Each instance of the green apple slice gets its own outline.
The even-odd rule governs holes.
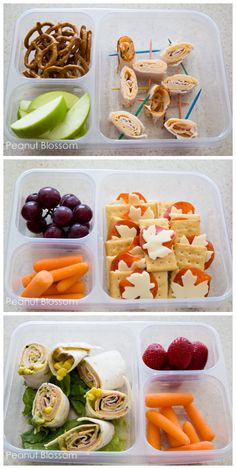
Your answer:
[[[58,97],[63,96],[65,100],[68,109],[69,109],[78,101],[79,97],[71,93],[64,91],[50,91],[52,92],[47,92],[38,96],[32,101],[30,106],[29,109],[30,112],[51,101]]]
[[[17,118],[19,119],[25,115],[29,112],[29,108],[31,104],[31,101],[27,100],[21,100],[19,104],[19,107],[17,113]]]
[[[85,123],[88,117],[90,109],[90,97],[88,93],[85,93],[74,105],[67,113],[65,118],[63,122],[59,124],[51,130],[48,136],[48,139],[53,140],[72,139],[76,137]]]
[[[29,138],[38,137],[46,131],[51,129],[58,124],[63,121],[67,112],[67,108],[64,97],[60,96],[52,101],[29,113],[20,119],[15,122],[11,125],[11,129],[20,137],[25,138]]]
[[[74,137],[74,139],[78,139],[85,135],[87,133],[88,129],[87,122],[85,122],[82,127],[81,127],[79,132]],[[45,140],[49,139],[50,131],[48,131],[46,132],[39,137],[40,139],[44,139]]]

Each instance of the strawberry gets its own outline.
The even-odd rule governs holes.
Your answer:
[[[190,364],[188,365],[188,369],[191,370],[200,370],[204,368],[206,364],[208,357],[208,350],[206,346],[202,343],[198,341],[194,342],[192,342],[193,350],[192,358]]]
[[[173,369],[177,369],[181,370],[186,369],[189,365],[192,359],[193,350],[193,346],[191,342],[187,339],[183,337],[178,337],[180,338],[175,339],[170,345],[167,352],[168,356],[168,360],[169,364]]]
[[[156,370],[160,370],[164,368],[166,366],[167,362],[167,353],[163,347],[159,344],[153,343],[155,344],[150,344],[144,352],[143,357],[142,357],[144,362],[148,367]]]

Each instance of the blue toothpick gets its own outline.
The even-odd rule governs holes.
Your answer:
[[[135,52],[137,53],[135,54],[143,54],[151,52],[148,50],[140,50]],[[152,50],[153,54],[155,52],[159,52],[162,50],[160,49],[154,49]],[[117,53],[113,53],[108,55],[111,57],[114,56],[118,56],[118,54]]]
[[[202,89],[200,89],[195,97],[192,102],[184,118],[184,119],[188,119],[194,108],[199,98],[202,91]]]

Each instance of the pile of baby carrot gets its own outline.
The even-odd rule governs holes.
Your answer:
[[[38,259],[33,265],[34,271],[22,277],[22,284],[24,288],[23,292],[21,294],[22,297],[31,298],[64,299],[82,299],[85,295],[85,284],[82,278],[88,271],[89,267],[88,263],[84,261],[82,255],[69,256]]]
[[[161,431],[167,435],[169,446],[168,451],[183,451],[206,450],[215,449],[212,441],[216,436],[194,403],[194,397],[192,393],[157,393],[155,394],[147,394],[145,398],[145,403],[148,408],[156,410],[146,410],[147,426],[147,431],[146,433],[148,442],[157,450],[163,450]],[[176,406],[183,406],[187,418],[182,425],[174,408]]]

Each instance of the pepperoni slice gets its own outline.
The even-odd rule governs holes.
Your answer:
[[[127,205],[129,202],[129,197],[131,193],[121,193],[118,195],[116,200],[123,200]],[[136,194],[139,198],[139,200],[141,200],[146,203],[147,201],[145,197],[139,192],[132,192],[132,194]]]
[[[134,222],[131,220],[126,219],[128,220],[123,220],[115,221],[112,225],[109,231],[108,238],[108,239],[112,239],[113,236],[119,237],[119,238],[121,237],[116,227],[122,225],[128,226],[130,228],[135,228],[136,230],[137,235],[138,235],[140,230],[138,225]]]
[[[144,231],[147,230],[148,227],[146,227],[141,229],[139,237],[140,239],[140,245],[145,252],[147,252],[147,250],[143,247],[146,242],[143,236]],[[163,246],[164,246],[170,249],[172,248],[174,241],[176,237],[176,236],[175,232],[174,234],[171,239],[171,240],[164,243],[163,242]],[[161,227],[157,225],[155,225],[155,230],[156,234],[160,233],[162,231],[168,231],[168,229]]]
[[[119,287],[121,296],[121,298],[124,291],[125,291],[125,287],[130,286],[132,287],[134,285],[127,279],[134,273],[140,273],[144,272],[140,269],[135,269],[135,270],[128,274],[126,278],[122,279],[119,284]],[[156,297],[158,290],[158,284],[156,279],[152,273],[149,273],[150,278],[150,282],[155,284],[154,288],[153,288],[150,290],[154,298]],[[139,299],[139,297],[138,297],[134,299]]]
[[[209,260],[206,262],[204,267],[206,271],[209,268],[213,261],[215,257],[215,252],[213,244],[209,241],[207,241],[207,246],[206,246],[208,251],[213,251],[211,256]]]
[[[116,271],[118,268],[119,262],[122,260],[126,263],[129,268],[131,267],[133,263],[138,261],[142,258],[139,256],[135,256],[131,254],[127,251],[121,253],[115,257],[112,261],[110,270],[112,271]]]
[[[195,285],[197,285],[205,281],[207,281],[210,289],[211,276],[206,273],[203,271],[195,267],[183,267],[183,268],[179,270],[175,276],[173,281],[176,283],[177,283],[182,286],[183,286],[182,276],[189,270],[191,271],[193,275],[197,277],[197,279]]]
[[[195,207],[189,202],[184,201],[180,201],[173,204],[169,207],[167,209],[164,213],[163,218],[167,218],[170,219],[170,215],[172,207],[174,207],[179,210],[181,209],[183,214],[188,214],[189,212],[193,214],[195,213]]]

